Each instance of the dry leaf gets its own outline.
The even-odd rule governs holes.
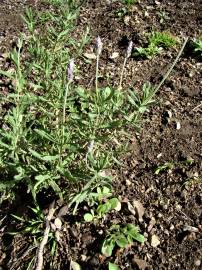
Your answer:
[[[119,57],[119,53],[117,52],[113,52],[111,56],[110,55],[110,59],[115,59],[115,58]]]
[[[75,270],[81,270],[81,266],[76,262],[72,261],[71,260],[70,269]]]
[[[56,229],[61,230],[62,225],[62,221],[58,218],[57,217],[54,221],[54,226],[55,224]]]
[[[137,214],[139,221],[142,222],[143,220],[143,218],[142,218],[144,214],[145,210],[145,209],[142,204],[142,203],[136,200],[134,200],[132,204]]]
[[[117,205],[114,209],[117,211],[120,211],[121,209],[121,203],[122,202],[118,201]]]
[[[96,59],[96,55],[93,53],[84,53],[84,57],[88,58],[89,59]]]
[[[127,202],[128,208],[129,211],[135,216],[136,216],[136,212],[134,208],[130,202]]]
[[[60,217],[65,216],[68,212],[68,206],[66,205],[62,207],[59,211],[57,216]]]
[[[157,235],[152,235],[151,240],[150,242],[152,247],[157,247],[160,243],[160,241]]]
[[[137,265],[139,270],[145,270],[148,266],[147,262],[141,259],[135,257],[133,260],[133,262]]]

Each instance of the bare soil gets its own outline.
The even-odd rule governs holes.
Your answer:
[[[107,261],[114,261],[123,269],[162,269],[196,270],[202,268],[202,157],[201,153],[202,145],[202,102],[201,59],[192,54],[188,45],[180,60],[169,78],[161,88],[156,97],[156,103],[145,116],[140,132],[131,140],[130,151],[122,157],[123,166],[113,167],[113,173],[115,177],[114,186],[117,194],[123,202],[123,207],[119,215],[114,215],[98,227],[82,223],[77,226],[72,217],[67,215],[63,221],[66,232],[63,232],[63,240],[54,259],[53,268],[50,268],[49,252],[46,253],[46,269],[68,269],[70,258],[80,263],[85,270],[92,269],[107,269]],[[169,31],[181,41],[187,36],[191,39],[198,37],[201,31],[202,13],[202,5],[200,0],[188,1],[165,0],[161,1],[140,1],[127,11],[120,1],[87,1],[82,8],[77,24],[76,36],[80,37],[85,31],[86,26],[90,26],[93,39],[84,52],[92,53],[96,36],[100,35],[104,43],[104,49],[101,61],[101,73],[100,84],[105,85],[107,79],[113,85],[117,85],[124,56],[129,40],[133,41],[134,47],[143,46],[145,42],[145,33],[155,30],[162,31]],[[157,84],[169,66],[174,61],[181,44],[176,48],[170,49],[150,60],[140,59],[133,57],[129,59],[124,80],[124,88],[129,87],[141,92],[141,85],[146,81]],[[0,269],[25,269],[22,261],[29,261],[36,250],[30,250],[28,254],[23,254],[32,244],[29,237],[5,237],[4,232],[8,230],[9,224],[8,212],[17,211],[23,212],[22,205],[19,211],[19,205],[27,204],[21,199],[17,206],[10,208],[8,204],[0,206],[1,219],[6,216],[5,221],[0,222],[0,232],[2,239],[0,246]],[[127,249],[116,251],[111,259],[103,258],[100,254],[100,247],[103,234],[111,223],[134,223],[139,225],[147,240],[144,245],[136,243]],[[20,15],[25,8],[25,4],[35,5],[29,1],[2,1],[0,8],[0,52],[4,53],[23,27]],[[77,83],[91,87],[93,82],[95,67],[94,61],[86,62],[82,59],[80,63],[82,76],[77,78]],[[126,201],[139,200],[145,208],[145,213],[141,222],[128,210]],[[172,168],[155,175],[155,168],[167,162],[172,163]],[[157,247],[151,247],[151,235],[156,235],[160,241]],[[166,18],[162,22],[160,14],[166,12]],[[115,58],[110,58],[115,51],[119,55]],[[186,160],[194,160],[191,164]]]

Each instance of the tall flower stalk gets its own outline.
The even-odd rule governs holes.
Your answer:
[[[119,85],[119,89],[120,89],[122,88],[122,84],[124,72],[126,64],[126,63],[128,59],[131,55],[133,44],[133,43],[134,42],[130,41],[127,49],[126,54],[123,65],[121,73]]]
[[[61,151],[60,156],[62,155],[63,147],[65,140],[65,129],[66,113],[67,97],[69,91],[69,87],[73,80],[74,63],[74,59],[71,59],[69,65],[67,69],[67,82],[64,95],[63,111],[62,118],[62,138]]]

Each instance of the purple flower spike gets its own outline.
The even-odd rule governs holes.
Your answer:
[[[129,58],[131,55],[133,44],[132,40],[131,42],[130,40],[126,53],[126,58]]]
[[[103,44],[100,37],[98,36],[96,40],[97,51],[97,55],[100,55],[102,50]]]
[[[69,82],[72,82],[73,81],[73,77],[74,65],[74,59],[71,59],[67,70],[67,75]]]

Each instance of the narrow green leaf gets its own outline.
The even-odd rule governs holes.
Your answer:
[[[144,243],[145,239],[143,235],[139,233],[137,233],[135,237],[133,237],[135,240],[141,243]]]

